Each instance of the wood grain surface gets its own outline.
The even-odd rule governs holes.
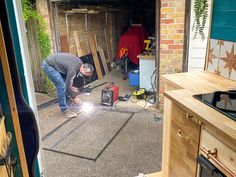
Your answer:
[[[197,167],[197,163],[196,159],[198,155],[199,138],[200,134],[200,125],[196,123],[189,118],[186,118],[186,111],[180,108],[175,104],[173,104],[172,107],[172,113],[171,130],[170,128],[171,134],[170,152],[169,167],[169,176],[174,177],[186,176],[190,177],[194,177],[196,173]]]
[[[217,91],[223,91],[228,90],[233,88],[236,89],[236,82],[228,79],[221,76],[215,75],[215,74],[204,71],[195,71],[197,72],[181,73],[165,75],[164,76],[163,74],[161,78],[167,83],[178,88],[182,88],[187,90],[195,94],[205,93],[210,92]]]

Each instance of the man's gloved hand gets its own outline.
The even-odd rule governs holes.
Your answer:
[[[74,103],[78,105],[81,103],[81,99],[80,101],[78,94],[73,100]]]

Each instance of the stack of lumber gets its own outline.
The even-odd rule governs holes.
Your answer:
[[[88,41],[90,48],[91,53],[92,55],[93,61],[98,79],[102,79],[104,75],[108,74],[109,73],[108,64],[108,59],[105,58],[105,56],[103,48],[100,46],[98,44],[96,37],[96,35],[92,33],[89,33],[88,36]],[[79,38],[78,31],[73,31],[74,39],[75,40],[76,52],[78,57],[82,57],[89,54],[85,48],[85,44],[81,42],[80,42]],[[109,59],[109,55],[108,53],[108,57]]]

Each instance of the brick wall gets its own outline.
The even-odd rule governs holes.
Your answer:
[[[161,17],[160,24],[161,22],[160,28],[161,26],[160,33],[160,75],[178,72],[182,70],[183,45],[184,35],[184,27],[185,5],[185,0],[162,0],[161,3]],[[161,106],[162,108],[163,101],[163,97],[164,85],[163,80],[160,80],[160,98]]]
[[[45,22],[45,30],[46,32],[49,36],[49,38],[52,39],[52,32],[50,26],[50,19],[49,15],[48,6],[47,0],[36,0],[36,8],[39,13],[43,18]],[[51,52],[53,51],[53,41],[51,39]]]

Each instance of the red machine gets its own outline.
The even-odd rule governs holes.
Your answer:
[[[119,59],[122,59],[125,53],[126,53],[126,57],[128,57],[133,64],[139,65],[139,60],[137,57],[145,48],[144,40],[148,38],[148,34],[144,26],[138,26],[132,25],[134,26],[130,26],[128,30],[121,36],[119,40],[118,45],[117,55]]]
[[[113,106],[114,103],[118,100],[119,94],[119,88],[116,84],[115,86],[113,82],[112,84],[108,84],[108,86],[103,89],[101,95],[101,104],[104,105],[109,106]]]

